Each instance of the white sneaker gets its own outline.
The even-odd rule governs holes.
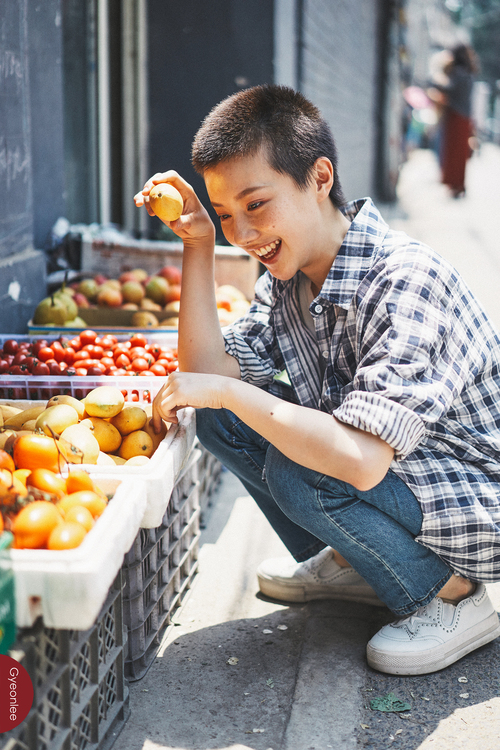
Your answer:
[[[300,564],[291,558],[275,558],[264,561],[257,570],[260,592],[269,597],[289,602],[304,602],[316,599],[340,599],[365,603],[378,606],[385,606],[365,580],[352,567],[342,567],[335,562],[332,548],[326,548],[315,556]]]
[[[437,597],[428,604],[418,609],[415,613],[383,627],[367,644],[367,662],[372,668],[385,673],[405,675],[427,674],[445,668],[470,652],[500,636],[500,623],[484,585],[478,584],[474,593],[455,606]]]

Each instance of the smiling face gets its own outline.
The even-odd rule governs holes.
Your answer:
[[[329,159],[318,160],[310,182],[305,189],[300,189],[289,175],[279,173],[270,166],[262,149],[255,154],[219,163],[216,167],[205,170],[204,177],[210,200],[220,220],[224,235],[230,244],[240,247],[263,263],[273,276],[282,280],[289,280],[301,269],[320,288],[330,268],[338,248],[332,240],[338,233],[338,222],[344,219],[328,198],[332,178],[329,174]]]

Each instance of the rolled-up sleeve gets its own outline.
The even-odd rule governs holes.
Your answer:
[[[274,376],[280,373],[280,367],[276,360],[277,353],[274,334],[270,320],[271,316],[271,282],[263,275],[257,282],[255,289],[255,296],[247,314],[222,330],[226,351],[238,361],[242,380],[258,387],[264,387],[272,383]]]

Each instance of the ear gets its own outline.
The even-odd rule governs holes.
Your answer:
[[[313,169],[313,180],[317,195],[318,203],[328,198],[329,194],[334,182],[334,171],[332,163],[327,157],[321,157],[316,160]]]

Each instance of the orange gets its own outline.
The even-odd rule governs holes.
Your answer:
[[[87,534],[87,530],[81,524],[74,521],[64,521],[53,529],[47,541],[47,548],[50,550],[57,550],[72,549],[79,546]]]
[[[81,524],[85,528],[87,532],[93,527],[95,522],[91,512],[86,507],[75,505],[70,507],[65,514],[65,522],[73,521]]]
[[[56,472],[59,470],[59,464],[62,468],[65,464],[65,458],[59,454],[58,446],[56,440],[45,435],[31,433],[19,436],[14,443],[13,456],[15,464],[18,469],[24,469],[47,468]]]
[[[125,436],[120,447],[119,454],[120,457],[126,460],[136,456],[145,456],[150,457],[154,450],[153,440],[147,432],[142,430],[137,430]]]
[[[16,548],[45,548],[49,537],[53,529],[62,522],[61,514],[53,503],[46,501],[34,501],[22,509],[13,520],[12,527],[12,532],[14,535]]]
[[[7,469],[12,472],[16,469],[15,464],[13,459],[11,455],[4,450],[0,448],[0,469]]]
[[[87,490],[94,491],[94,483],[88,472],[81,469],[74,469],[76,470],[71,470],[66,480],[67,494],[70,494],[82,490]]]
[[[64,514],[72,507],[76,505],[86,507],[91,513],[94,518],[95,518],[101,515],[107,505],[107,501],[100,495],[96,492],[92,491],[82,490],[64,496],[57,504],[58,507]]]
[[[27,488],[33,487],[42,491],[55,495],[59,498],[67,493],[66,480],[48,469],[42,468],[38,468],[33,470],[27,478],[26,483]]]

